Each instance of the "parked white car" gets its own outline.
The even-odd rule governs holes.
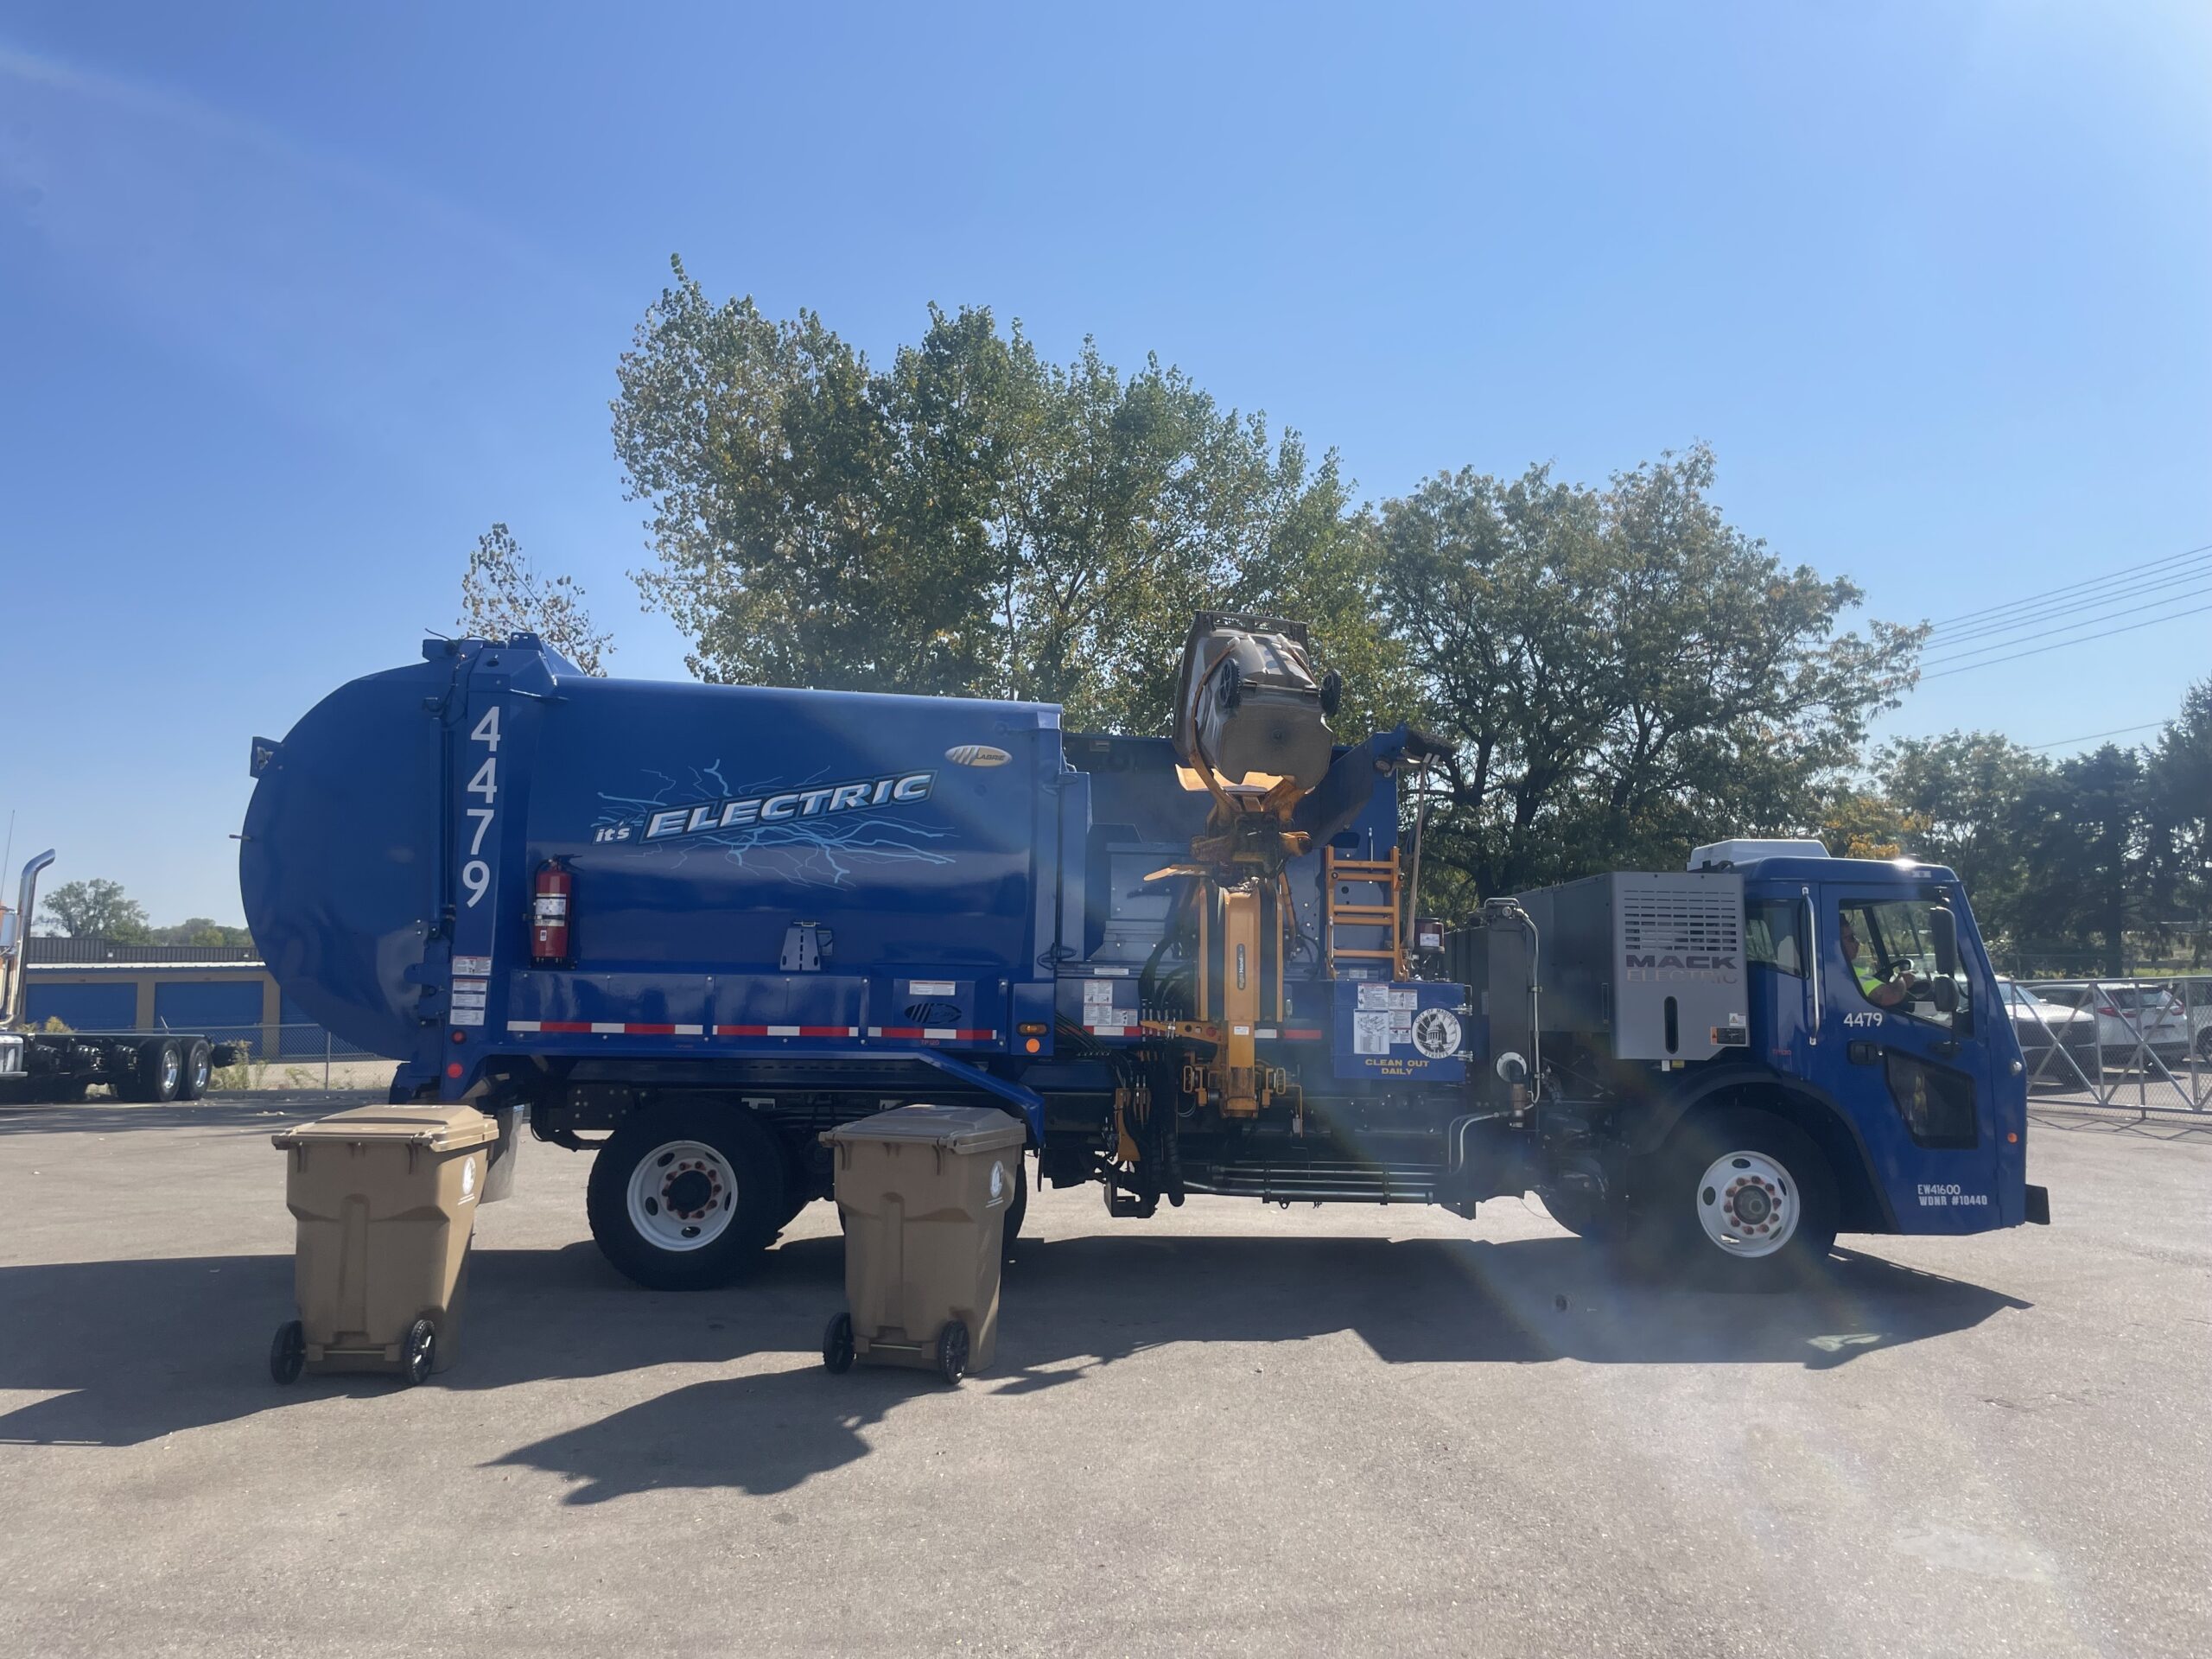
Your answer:
[[[2212,1064],[2212,982],[2200,978],[2190,981],[2183,986],[2180,993],[2187,1005],[2193,1051],[2200,1061]]]
[[[2034,985],[2030,988],[2043,999],[2094,1013],[2107,1069],[2129,1069],[2139,1063],[2139,1046],[2146,1046],[2159,1062],[2169,1066],[2186,1061],[2191,1041],[2190,1020],[2178,992],[2160,985],[2103,982]]]
[[[2099,1018],[2093,1012],[2044,999],[2012,979],[2000,979],[1998,982],[2024,1058],[2030,1086],[2072,1088],[2095,1084],[2099,1067]]]

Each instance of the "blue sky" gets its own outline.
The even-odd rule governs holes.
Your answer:
[[[682,642],[626,579],[648,556],[607,436],[614,360],[677,251],[713,294],[750,291],[774,315],[808,306],[877,355],[918,333],[927,302],[988,303],[1063,358],[1089,333],[1120,363],[1156,350],[1218,396],[1334,446],[1370,498],[1448,467],[1512,472],[1537,459],[1586,480],[1700,438],[1716,446],[1726,511],[1786,557],[1856,579],[1876,616],[1939,620],[2212,541],[2212,8],[2015,4],[1146,8],[1004,8],[102,5],[0,0],[0,601],[10,621],[0,813],[16,812],[16,855],[58,845],[56,879],[114,876],[166,919],[239,917],[232,855],[251,734],[278,734],[331,686],[410,657],[425,628],[450,628],[474,535],[504,518],[539,564],[581,580],[627,675],[681,676]],[[2032,744],[2159,719],[2212,664],[2207,615],[1929,683],[1885,729],[1992,726]]]

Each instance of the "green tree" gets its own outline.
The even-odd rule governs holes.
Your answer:
[[[2212,677],[2189,690],[2177,718],[2165,728],[2146,758],[2145,781],[2145,924],[2153,938],[2164,944],[2178,933],[2188,940],[2191,963],[2202,967],[2212,947]]]
[[[251,947],[253,943],[250,931],[245,927],[229,927],[204,917],[194,917],[180,923],[151,928],[149,938],[154,944],[222,947]]]
[[[1821,813],[1817,836],[1834,856],[1865,859],[1893,859],[1904,855],[1909,844],[1924,836],[1927,820],[1900,804],[1887,793],[1845,786],[1834,791]]]
[[[149,932],[146,912],[142,906],[127,896],[120,884],[106,879],[96,878],[64,883],[52,890],[44,899],[42,920],[72,937],[99,937],[125,943],[145,943]]]
[[[496,523],[480,537],[463,577],[460,631],[470,637],[503,640],[518,632],[533,633],[587,674],[600,675],[611,636],[593,628],[582,588],[565,574],[546,582],[532,569],[506,524]]]
[[[1509,481],[1469,471],[1438,475],[1407,498],[1384,502],[1377,522],[1384,613],[1415,677],[1427,721],[1453,742],[1428,835],[1450,906],[1612,867],[1676,868],[1695,842],[1730,833],[1800,833],[1821,822],[1857,759],[1867,720],[1910,683],[1923,630],[1873,621],[1864,633],[1840,632],[1839,619],[1860,599],[1851,582],[1783,566],[1763,544],[1726,524],[1710,498],[1714,458],[1701,446],[1614,476],[1603,490],[1560,482],[1542,466]]]
[[[1372,556],[1332,454],[1314,461],[1295,433],[1271,435],[1263,418],[1223,409],[1184,375],[1154,360],[1125,378],[1090,344],[1065,367],[1043,362],[1018,325],[1001,332],[988,308],[932,309],[925,333],[879,372],[810,311],[779,322],[744,298],[714,303],[678,263],[620,363],[613,433],[632,497],[645,502],[658,567],[639,575],[641,590],[691,639],[690,667],[707,680],[1012,697],[1062,702],[1071,726],[1164,732],[1181,639],[1193,611],[1211,607],[1273,610],[1313,625],[1318,656],[1342,670],[1357,701],[1385,691],[1393,653],[1374,616]]]
[[[2046,925],[2024,912],[2031,836],[2030,801],[2047,798],[2053,769],[2045,759],[1996,733],[1954,731],[1937,737],[1899,740],[1885,746],[1875,755],[1873,769],[1882,793],[1917,826],[1902,838],[1906,852],[1928,861],[1947,866],[1960,874],[1982,933],[1996,956],[2010,961],[2025,942],[2044,938]]]
[[[2024,857],[2015,920],[2020,959],[2030,969],[2120,976],[2128,972],[2127,936],[2146,874],[2144,855],[2145,777],[2141,755],[2108,743],[2094,752],[2064,760],[2036,780],[2023,799],[2018,833]]]

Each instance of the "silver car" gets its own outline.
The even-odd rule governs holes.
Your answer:
[[[2139,1048],[2147,1048],[2158,1062],[2171,1067],[2187,1060],[2191,1038],[2190,1020],[2178,992],[2158,984],[2099,982],[2034,985],[2031,988],[2039,997],[2094,1014],[2106,1068],[2116,1070],[2132,1069],[2140,1062]]]
[[[2098,1017],[2087,1010],[2047,1000],[2014,981],[2001,978],[1998,982],[2021,1050],[2030,1087],[2077,1088],[2095,1084],[2100,1065]]]

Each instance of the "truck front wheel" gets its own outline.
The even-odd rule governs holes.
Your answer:
[[[588,1213],[594,1238],[612,1265],[638,1283],[655,1290],[687,1290],[719,1286],[740,1272],[772,1241],[786,1217],[785,1160],[774,1135],[747,1108],[734,1104],[685,1104],[643,1114],[616,1129],[596,1155],[588,1185]]]
[[[1680,1127],[1632,1185],[1625,1248],[1632,1268],[1688,1285],[1726,1291],[1775,1292],[1807,1285],[1822,1270],[1838,1230],[1838,1205],[1834,1177],[1816,1145],[1797,1128],[1781,1117],[1757,1109],[1735,1109],[1692,1118]]]

